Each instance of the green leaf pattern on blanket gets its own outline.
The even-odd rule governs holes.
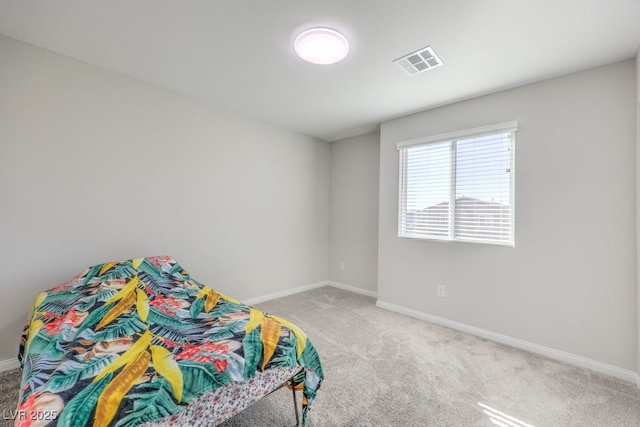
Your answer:
[[[90,417],[101,393],[112,379],[112,374],[108,374],[97,382],[90,384],[80,392],[66,404],[64,409],[57,419],[58,424],[62,426],[84,426],[89,424]]]

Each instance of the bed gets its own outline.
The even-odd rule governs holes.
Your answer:
[[[94,265],[65,283],[38,295],[29,315],[21,338],[18,358],[22,369],[22,381],[15,426],[119,426],[217,425],[271,392],[286,384],[292,391],[302,390],[302,426],[306,425],[310,408],[324,377],[318,353],[303,331],[287,320],[246,305],[193,279],[177,261],[168,255]]]

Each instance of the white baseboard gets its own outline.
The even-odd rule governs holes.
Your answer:
[[[0,361],[0,372],[3,372],[19,368],[20,366],[19,362],[17,358],[11,358],[13,359],[1,360]]]
[[[340,289],[364,295],[375,298],[377,298],[377,293],[373,291],[366,290],[361,288],[345,284],[333,281],[328,281],[326,285]]]
[[[370,297],[377,298],[377,294],[378,293],[342,283],[331,281],[324,281],[306,285],[257,297],[244,300],[242,302],[248,305],[253,305],[275,299],[292,295],[314,289],[325,286],[330,286],[355,293],[365,295]]]
[[[375,305],[384,309],[431,322],[480,337],[527,351],[543,355],[553,359],[591,370],[634,383],[640,388],[640,375],[636,372],[600,362],[580,356],[558,350],[523,340],[479,328],[415,310],[378,300]]]
[[[292,295],[314,289],[328,285],[328,281],[323,281],[312,284],[305,285],[294,288],[265,295],[257,297],[244,300],[242,302],[247,305],[254,305],[263,302],[283,297]]]

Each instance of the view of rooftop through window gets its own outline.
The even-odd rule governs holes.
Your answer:
[[[399,235],[404,237],[431,238],[453,240],[465,240],[506,244],[513,244],[513,137],[512,132],[499,132],[458,139],[412,146],[401,150],[401,196]]]

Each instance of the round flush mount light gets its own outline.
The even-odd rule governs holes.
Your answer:
[[[326,28],[312,28],[301,33],[295,40],[294,46],[297,54],[304,60],[310,63],[324,65],[333,64],[338,62],[345,58],[349,50],[349,44],[346,38],[340,33],[332,29]]]

